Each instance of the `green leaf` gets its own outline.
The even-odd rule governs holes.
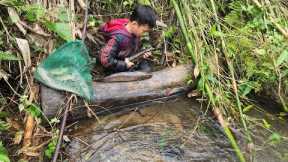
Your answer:
[[[69,41],[73,40],[72,34],[72,30],[70,24],[68,23],[56,23],[46,22],[45,24],[47,28],[53,32],[55,32],[57,34],[63,39],[67,41]]]
[[[264,49],[255,49],[255,52],[260,55],[263,56],[265,56],[266,52],[266,50]]]
[[[254,108],[254,106],[253,105],[249,105],[247,106],[243,109],[243,113],[249,112],[250,110]]]
[[[137,2],[140,4],[145,5],[151,5],[150,0],[138,0]]]
[[[280,135],[277,133],[273,132],[269,137],[269,140],[271,144],[273,144],[280,143],[282,138],[281,135]]]
[[[34,4],[32,5],[27,5],[22,8],[23,11],[24,9],[24,14],[25,14],[24,16],[29,20],[27,21],[35,22],[39,20],[45,16],[46,11],[43,7],[42,5]]]
[[[19,0],[0,0],[0,5],[7,6],[16,6],[23,5],[23,1]]]
[[[16,61],[21,60],[21,59],[13,55],[9,52],[6,52],[0,51],[0,62],[1,60],[10,61]]]
[[[282,63],[288,60],[288,50],[284,50],[278,58],[277,57],[276,66],[278,66],[282,64]]]
[[[52,140],[48,145],[45,151],[45,156],[49,158],[50,159],[51,159],[54,152],[56,148],[57,143],[57,139],[59,138],[53,138]]]
[[[0,118],[4,118],[9,116],[9,113],[5,112],[6,111],[1,111],[0,114]]]
[[[0,153],[0,162],[10,162],[10,161],[7,155],[4,155]]]
[[[4,131],[8,129],[10,126],[9,124],[1,120],[0,121],[0,131]]]
[[[209,35],[213,37],[219,37],[224,36],[224,33],[218,31],[216,25],[213,25],[210,30]]]
[[[2,106],[8,103],[7,102],[7,101],[5,97],[0,97],[0,106]],[[4,72],[0,70],[0,80],[1,78],[1,74]],[[0,113],[1,115],[1,111]]]
[[[204,87],[205,89],[204,84],[204,79],[201,77],[198,82],[197,85],[197,89],[201,91],[204,91]]]
[[[177,31],[175,27],[174,26],[170,26],[164,33],[164,36],[168,39],[172,38],[175,34],[176,30]]]
[[[56,123],[60,123],[60,120],[55,117],[51,119],[49,123],[52,124]]]
[[[188,85],[191,85],[193,82],[192,78],[191,80],[190,78],[187,82]]]
[[[60,7],[58,11],[58,19],[59,21],[65,23],[63,22],[69,23],[69,16],[70,14],[68,10],[67,12],[67,9],[63,7]]]
[[[32,104],[28,106],[25,110],[30,113],[33,117],[40,117],[41,113],[41,112],[40,108],[36,105],[34,104]]]
[[[262,119],[263,123],[263,126],[268,129],[271,127],[271,123],[270,125],[265,119]]]
[[[123,2],[123,6],[128,7],[132,6],[134,2],[133,0],[126,0]]]
[[[1,140],[0,142],[0,162],[10,162],[8,155],[8,153],[5,147],[3,145]]]
[[[240,96],[244,97],[248,94],[250,93],[253,88],[250,84],[249,86],[249,83],[243,83],[245,84],[241,84],[239,87]]]

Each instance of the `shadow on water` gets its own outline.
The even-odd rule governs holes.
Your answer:
[[[198,162],[229,162],[238,161],[227,139],[218,124],[207,115],[202,113],[205,111],[198,102],[191,100],[182,98],[164,103],[159,103],[152,106],[148,106],[143,109],[122,115],[112,115],[100,118],[100,123],[95,120],[88,120],[78,123],[75,130],[70,134],[71,142],[67,148],[70,157],[69,161],[118,162],[132,162],[136,161],[163,162],[193,161]],[[263,156],[256,156],[257,155],[262,155],[257,152],[253,161],[263,162]],[[268,162],[272,159],[280,161],[278,156],[275,155],[265,159]],[[244,139],[238,138],[239,143],[243,143]],[[265,153],[265,149],[259,151]]]

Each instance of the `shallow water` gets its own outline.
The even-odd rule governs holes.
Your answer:
[[[207,162],[229,162],[238,161],[229,143],[218,124],[206,114],[203,114],[205,111],[198,102],[188,99],[182,98],[164,103],[160,103],[140,109],[141,110],[119,115],[111,115],[100,118],[100,122],[93,119],[80,122],[69,136],[72,140],[66,150],[70,157],[70,161],[121,162],[147,161],[152,162],[180,162],[184,161]],[[285,154],[285,150],[283,146],[276,154],[269,149],[263,147],[260,140],[265,140],[266,135],[259,133],[261,138],[258,137],[258,141],[255,147],[259,150],[253,153],[246,154],[248,159],[261,162],[265,161],[270,162],[285,161],[279,154]],[[241,138],[241,132],[238,141],[241,145],[243,150],[245,150],[244,138]],[[285,143],[280,142],[279,146]],[[272,146],[267,147],[272,149]]]

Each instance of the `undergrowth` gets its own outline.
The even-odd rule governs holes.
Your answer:
[[[165,48],[167,66],[173,66],[180,63],[193,63],[197,66],[194,74],[198,79],[197,90],[201,92],[203,98],[207,98],[212,111],[219,110],[224,119],[222,125],[234,148],[238,154],[240,161],[245,161],[243,156],[230,132],[229,124],[238,123],[243,127],[248,143],[253,143],[251,136],[251,127],[247,113],[255,107],[250,100],[250,96],[266,95],[280,104],[283,112],[288,112],[287,102],[288,98],[288,50],[287,46],[288,32],[288,8],[286,2],[277,0],[273,1],[241,0],[229,1],[211,0],[207,1],[195,0],[143,0],[139,3],[148,4],[155,8],[161,20],[169,26],[163,30],[156,29],[160,34],[157,41],[159,47]],[[55,148],[58,131],[59,118],[47,119],[41,115],[41,110],[38,103],[37,92],[33,88],[33,77],[31,73],[34,67],[53,50],[65,42],[79,37],[74,29],[81,29],[83,20],[83,9],[76,4],[73,12],[69,8],[70,3],[56,4],[44,4],[18,0],[0,0],[0,77],[1,81],[0,94],[0,161],[9,161],[8,153],[4,146],[17,145],[18,153],[9,158],[18,159],[43,155],[50,159]],[[103,22],[112,18],[128,16],[135,3],[134,0],[91,1],[89,14],[88,31],[92,33]],[[20,146],[27,117],[31,115],[37,123],[34,132],[44,132],[48,135],[44,138],[35,138],[38,147],[29,146],[24,149]],[[26,46],[18,43],[16,38],[21,38],[26,40],[31,51],[31,56],[27,58],[25,51],[21,51],[21,46]],[[50,124],[48,131],[41,126],[41,122],[47,120]],[[163,56],[158,52],[154,61],[160,63]],[[263,121],[263,126],[267,128],[267,121]],[[273,133],[271,138],[279,137]],[[6,141],[14,141],[13,145]],[[149,40],[148,35],[144,39]],[[8,131],[10,136],[5,135]]]

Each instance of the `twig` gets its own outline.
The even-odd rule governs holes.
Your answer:
[[[164,65],[166,63],[167,59],[167,44],[165,36],[163,38],[163,42],[164,50],[162,51],[162,55],[160,63],[162,64],[160,65]]]
[[[9,42],[9,40],[13,40],[12,37],[7,29],[7,28],[4,23],[1,16],[0,17],[0,21],[3,27],[3,28],[5,31],[7,35],[8,39],[8,44]]]
[[[47,33],[46,33],[43,31],[39,32],[41,31],[38,31],[35,29],[26,24],[24,21],[19,21],[19,22],[22,26],[26,28],[32,32],[33,32],[39,35],[46,37],[50,37],[52,35]]]
[[[257,7],[262,8],[262,5],[257,1],[259,0],[252,0]]]
[[[80,6],[82,9],[86,9],[87,7],[83,0],[78,0],[78,2]]]
[[[117,129],[118,130],[120,130],[132,117],[133,116],[135,115],[132,113],[130,114],[129,115],[121,124]],[[137,106],[134,111],[137,112],[138,110]]]
[[[278,86],[278,95],[280,99],[280,101],[283,107],[284,111],[288,112],[288,108],[285,102],[285,101],[282,96],[281,91],[282,90],[281,86],[282,88],[281,84],[282,76],[280,72],[279,74],[279,78],[278,81],[279,79],[278,83],[279,81]]]
[[[91,14],[91,16],[104,17],[108,17],[117,15],[118,16],[123,15],[127,15],[133,13],[131,12],[123,12],[125,13],[121,13],[111,14],[113,13],[109,14],[104,14],[106,15],[100,14],[102,15],[98,14]]]
[[[75,16],[75,5],[74,0],[69,0],[69,3],[71,15],[69,16],[71,16],[70,19],[70,23],[72,30],[72,37],[74,41],[76,37],[75,24],[75,20],[74,22]]]
[[[87,34],[85,33],[88,31],[86,31],[88,19],[88,11],[89,7],[88,0],[86,0],[86,1],[85,16],[83,29],[82,34],[82,41],[84,42],[86,38]]]
[[[4,80],[12,91],[15,92],[13,93],[19,97],[22,96],[15,90],[14,89],[10,84],[7,79],[4,79]]]
[[[71,110],[71,106],[73,97],[72,95],[68,101],[68,105],[65,108],[65,110],[61,125],[59,137],[57,143],[57,144],[53,158],[52,162],[56,162],[58,157],[59,152],[63,137],[65,127],[67,118],[68,116],[68,112],[70,108]]]
[[[94,111],[90,108],[89,104],[85,101],[84,102],[85,106],[88,110],[91,114],[92,112],[92,114],[96,119],[98,122],[98,123],[102,123],[101,122],[99,118]]]

